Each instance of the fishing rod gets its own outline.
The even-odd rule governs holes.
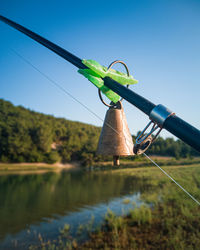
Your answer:
[[[100,75],[98,81],[102,80],[104,86],[109,90],[113,91],[143,112],[144,113],[149,116],[150,120],[149,124],[145,128],[140,134],[136,140],[136,153],[140,152],[144,152],[160,132],[163,127],[165,129],[195,149],[200,153],[200,131],[188,123],[177,116],[174,113],[164,106],[160,104],[156,105],[138,94],[122,85],[126,81],[133,81],[127,77],[123,82],[119,79],[108,75],[104,75],[96,71],[96,65],[88,66],[87,61],[86,63],[82,60],[76,56],[66,50],[46,39],[17,23],[1,15],[0,16],[0,20],[12,27],[18,30],[31,38],[54,52],[75,66],[80,70],[85,70],[86,74],[88,70],[94,79],[95,74],[99,73]],[[151,137],[152,133],[156,131],[158,128],[158,132],[154,138]],[[145,133],[147,129],[152,126],[151,131],[146,135]],[[98,88],[99,81],[97,85],[95,84]],[[88,79],[90,77],[86,76]]]

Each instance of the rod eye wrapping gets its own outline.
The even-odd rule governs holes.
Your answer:
[[[175,113],[170,110],[163,105],[161,104],[158,105],[151,110],[153,111],[151,111],[149,116],[150,120],[154,121],[155,123],[159,125],[159,127],[163,127],[163,125],[166,119],[170,116],[175,115]]]

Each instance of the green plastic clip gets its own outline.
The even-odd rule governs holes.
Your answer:
[[[113,69],[109,69],[109,70],[104,66],[101,65],[97,62],[93,60],[85,60],[85,59],[81,62],[89,68],[87,69],[79,69],[78,72],[83,75],[96,86],[96,87],[100,89],[102,93],[108,97],[112,102],[117,103],[120,99],[121,97],[117,94],[104,85],[104,81],[103,78],[107,76],[111,78],[119,83],[123,85],[127,85],[136,84],[138,81],[134,79],[131,75],[129,76],[126,74]]]

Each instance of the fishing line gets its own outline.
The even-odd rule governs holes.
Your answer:
[[[93,111],[71,94],[64,88],[56,82],[53,80],[47,75],[40,70],[29,61],[17,52],[14,49],[10,48],[12,52],[13,52],[24,61],[38,72],[55,86],[61,91],[68,95],[70,97],[75,101],[78,103],[97,118],[103,122],[105,121],[97,114]],[[183,191],[195,202],[199,205],[200,205],[200,202],[197,200],[186,190],[177,182],[164,170],[152,159],[145,153],[143,153],[146,158],[148,159],[157,167],[170,179]],[[110,125],[111,124],[105,123],[108,126],[121,137],[121,134]],[[126,137],[125,140],[127,140]],[[132,144],[132,141],[131,142]]]
[[[47,75],[40,70],[29,61],[17,52],[14,49],[10,48],[14,53],[29,65],[32,67],[44,77],[48,80],[55,86],[60,90],[66,94],[82,106],[88,111],[94,115],[95,116],[102,121],[104,120],[94,112],[84,104],[71,94],[65,89],[60,85],[53,80]]]
[[[147,159],[148,159],[157,167],[169,178],[179,187],[194,201],[199,205],[200,205],[200,202],[197,200],[186,190],[177,182],[164,170],[152,159],[145,153],[143,153]]]

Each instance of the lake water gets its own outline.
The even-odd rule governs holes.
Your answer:
[[[31,244],[35,245],[38,241],[38,234],[42,235],[43,239],[53,239],[59,235],[59,230],[63,228],[65,224],[71,224],[71,234],[75,233],[81,224],[87,224],[93,216],[94,223],[93,226],[97,227],[102,221],[109,208],[117,214],[126,214],[133,206],[133,202],[139,207],[142,203],[140,196],[140,191],[145,188],[143,182],[139,179],[110,172],[100,172],[68,171],[68,172],[22,175],[8,175],[0,176],[0,249],[27,249]],[[130,203],[123,202],[129,198]]]

